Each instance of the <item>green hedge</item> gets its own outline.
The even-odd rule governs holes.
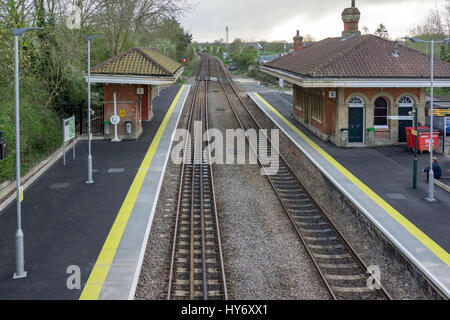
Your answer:
[[[31,81],[25,81],[25,85],[21,85],[20,109],[21,153],[21,169],[23,175],[34,165],[57,149],[62,141],[62,125],[59,118],[50,106],[44,107],[47,100],[47,92],[40,87],[39,83]],[[7,158],[0,161],[0,183],[9,180],[15,179],[15,112],[14,88],[6,87],[1,88],[2,94],[0,97],[0,131],[3,131],[3,137],[7,140],[8,146],[8,150]]]

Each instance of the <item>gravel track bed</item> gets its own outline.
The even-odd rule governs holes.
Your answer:
[[[395,262],[379,241],[375,240],[376,238],[359,219],[357,219],[342,206],[340,202],[330,196],[327,192],[318,182],[318,180],[323,180],[323,177],[319,177],[307,166],[302,165],[302,161],[300,161],[301,153],[280,130],[280,150],[283,155],[301,180],[312,194],[315,200],[321,204],[327,215],[356,252],[367,265],[376,265],[381,268],[382,276],[382,282],[384,286],[394,299],[401,299],[406,300],[429,299],[422,292],[408,272],[405,272],[404,267]],[[277,127],[274,124],[253,102],[245,93],[241,94],[253,115],[263,127],[269,129]],[[237,83],[236,87],[243,91]]]
[[[330,296],[305,249],[299,239],[266,177],[260,175],[260,167],[256,165],[213,165],[218,210],[221,230],[229,299],[330,299]],[[210,86],[210,127],[221,130],[237,128],[237,123],[233,114],[227,104],[219,84],[213,82]]]

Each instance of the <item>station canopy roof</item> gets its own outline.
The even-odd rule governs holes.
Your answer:
[[[430,73],[430,56],[389,40],[373,35],[356,35],[346,38],[327,38],[301,50],[295,51],[290,54],[272,61],[260,69],[276,76],[291,78],[285,80],[298,80],[300,85],[312,87],[316,85],[323,86],[358,86],[357,82],[353,83],[350,79],[356,80],[370,86],[399,86],[399,80],[402,82],[401,86],[416,86],[429,85]],[[434,77],[441,80],[442,84],[450,84],[450,63],[435,58]],[[328,83],[318,83],[326,79]],[[379,79],[375,83],[374,79]]]
[[[120,54],[96,66],[91,69],[91,81],[99,83],[112,83],[135,84],[162,84],[175,82],[181,74],[183,70],[183,66],[179,63],[157,51],[150,48],[141,48],[135,47]]]

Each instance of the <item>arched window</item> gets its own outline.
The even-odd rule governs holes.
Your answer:
[[[414,105],[414,104],[413,100],[409,97],[407,96],[402,97],[399,101],[399,106],[402,107],[410,107]]]
[[[388,127],[388,118],[387,120],[388,114],[388,103],[386,99],[380,97],[375,101],[374,118],[374,126],[377,127]]]
[[[355,96],[356,97],[352,97],[349,102],[350,105],[355,105],[360,106],[364,104],[363,100],[359,97]]]

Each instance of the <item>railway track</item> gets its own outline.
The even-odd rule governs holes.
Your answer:
[[[203,141],[204,130],[208,131],[208,104],[209,60],[208,56],[202,56],[202,60],[196,74],[196,83],[190,110],[187,130],[191,135],[193,141],[185,138],[184,160],[182,168],[175,223],[169,278],[167,300],[228,300],[227,291],[215,195],[213,173],[210,161],[210,150]]]
[[[260,158],[258,160],[288,217],[305,247],[333,299],[366,299],[371,300],[392,299],[380,283],[375,281],[368,272],[368,268],[346,241],[318,204],[313,199],[307,189],[301,182],[282,155],[276,150],[279,155],[279,172],[268,172]],[[214,58],[219,81],[225,94],[226,99],[235,116],[238,123],[243,130],[254,129],[263,129],[253,115],[228,76],[225,68],[219,60]],[[272,143],[270,137],[266,136],[258,139],[266,139],[269,150]],[[257,154],[257,146],[252,145],[251,141],[247,139],[250,148]],[[373,285],[378,285],[375,289],[368,287],[369,282]]]

